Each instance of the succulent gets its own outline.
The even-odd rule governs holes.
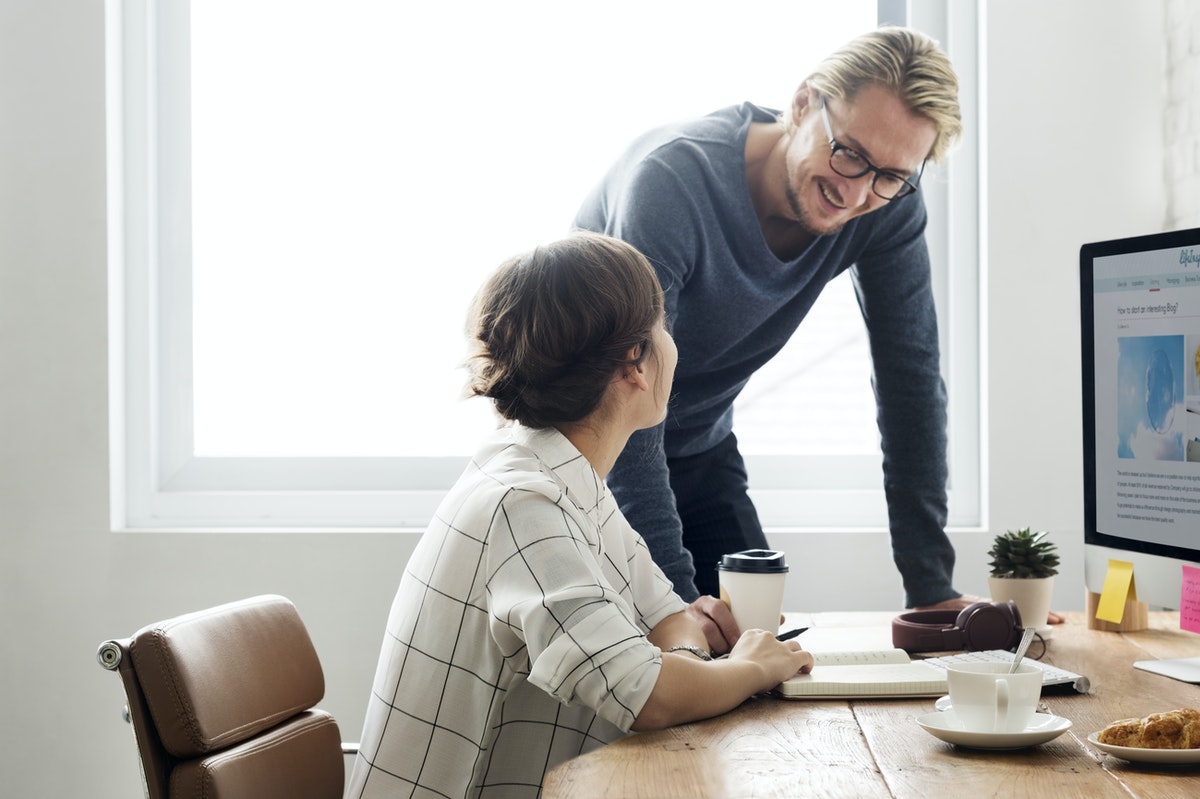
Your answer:
[[[1030,527],[996,536],[992,547],[988,553],[991,558],[990,564],[992,576],[1002,578],[1042,578],[1056,575],[1060,557],[1055,553],[1056,545],[1046,539],[1046,531],[1032,532]]]

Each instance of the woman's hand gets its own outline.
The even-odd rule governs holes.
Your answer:
[[[665,651],[662,655],[662,668],[651,694],[634,721],[633,730],[646,731],[711,717],[731,710],[752,695],[769,691],[791,676],[811,670],[814,661],[811,653],[803,651],[795,640],[779,642],[772,633],[755,629],[742,632],[728,658],[704,661],[690,653]],[[652,631],[652,635],[667,633],[665,620]],[[682,623],[687,614],[681,612],[668,620]]]
[[[794,640],[779,642],[775,636],[767,631],[752,629],[743,632],[729,655],[729,661],[754,663],[762,669],[764,684],[756,690],[760,692],[772,689],[785,680],[799,673],[811,672],[814,662],[812,654],[803,650],[798,642]]]

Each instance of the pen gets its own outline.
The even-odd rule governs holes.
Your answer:
[[[782,642],[797,637],[808,629],[808,627],[804,627],[798,628],[777,635],[777,640]]]

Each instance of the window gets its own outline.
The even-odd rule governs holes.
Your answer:
[[[727,2],[619,0],[600,7],[550,2],[405,4],[385,0],[152,2],[125,0],[109,3],[114,525],[119,529],[401,528],[422,526],[492,420],[484,401],[461,402],[462,326],[469,298],[486,273],[506,256],[565,233],[579,201],[631,138],[654,124],[747,100],[781,108],[814,60],[873,24],[889,3],[814,4],[766,0],[736,14]],[[758,501],[767,525],[885,525],[865,336],[848,282],[839,278],[797,338],[824,354],[808,363],[786,351],[751,382],[736,411]],[[976,277],[956,282],[974,267],[974,156],[963,146],[946,170],[927,177],[947,373],[956,411],[951,430],[955,520],[978,521],[978,393],[967,389],[978,380]],[[797,424],[826,416],[771,405],[795,379],[835,388],[828,403],[858,435],[822,439]],[[943,14],[911,21],[950,45],[957,66],[973,59],[974,11],[948,31]],[[950,208],[964,209],[956,258],[955,281],[948,278]],[[847,490],[865,502],[845,503]]]

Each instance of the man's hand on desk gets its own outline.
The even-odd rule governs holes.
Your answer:
[[[699,625],[706,638],[713,653],[719,655],[728,653],[737,641],[741,632],[733,618],[732,613],[728,606],[715,596],[703,595],[689,605],[685,613]]]
[[[961,610],[972,604],[982,601],[989,601],[987,599],[968,594],[964,594],[956,598],[949,599],[933,605],[917,607],[913,610]],[[1060,624],[1065,621],[1064,617],[1052,611],[1048,613],[1048,624]]]

